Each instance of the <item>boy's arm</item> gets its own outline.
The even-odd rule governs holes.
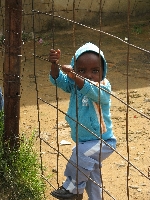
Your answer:
[[[58,62],[59,64],[60,55],[61,53],[59,49],[56,50],[52,49],[51,48],[49,55],[49,59],[52,64],[51,65],[50,75],[51,75],[53,79],[57,79],[59,75],[59,69],[60,71],[59,67]],[[84,85],[84,79],[83,79],[76,74],[70,65],[66,65],[62,66],[62,69],[68,76],[69,77],[76,83],[79,89],[83,89],[82,88]]]
[[[61,53],[59,49],[57,50],[52,49],[50,50],[49,59],[52,64],[51,65],[50,75],[54,78],[52,79],[57,79],[59,75],[59,67],[58,63],[60,58],[60,53]]]
[[[83,78],[74,72],[73,68],[69,65],[65,65],[61,67],[63,68],[62,69],[67,75],[69,77],[74,81],[80,90],[81,93],[85,95],[89,98],[95,102],[99,102],[99,99],[101,103],[109,103],[110,98],[111,86],[108,80],[106,79],[104,79],[101,83],[89,81]]]
[[[78,76],[74,71],[70,65],[64,65],[63,64],[62,69],[68,76],[70,78],[75,82],[79,89],[82,89],[84,85],[84,79]]]
[[[52,79],[57,79],[59,75],[59,68],[58,64],[54,63],[53,62],[51,66],[50,75],[54,78]]]

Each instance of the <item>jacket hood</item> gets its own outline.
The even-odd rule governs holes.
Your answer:
[[[75,52],[75,56],[73,56],[71,61],[71,65],[74,69],[74,64],[75,60],[77,60],[79,56],[83,54],[85,52],[92,51],[98,54],[100,54],[100,55],[104,62],[103,61],[104,65],[102,80],[103,79],[106,77],[107,69],[107,63],[104,56],[103,52],[95,45],[94,44],[89,42],[90,43],[87,43],[82,46]]]

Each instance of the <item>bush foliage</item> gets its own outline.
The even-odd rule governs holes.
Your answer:
[[[44,199],[44,193],[45,185],[43,179],[41,178],[41,174],[40,165],[38,160],[38,156],[33,147],[34,143],[34,134],[32,134],[31,138],[27,139],[23,136],[21,137],[20,142],[20,146],[18,150],[11,151],[7,152],[7,156],[5,155],[2,140],[4,131],[3,112],[0,112],[0,190],[1,198],[3,195],[3,199],[16,200],[40,200]]]

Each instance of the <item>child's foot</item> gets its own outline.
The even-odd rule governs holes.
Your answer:
[[[52,196],[58,199],[72,199],[70,200],[75,199],[82,200],[83,194],[75,194],[71,193],[62,186],[60,187],[56,190],[52,191],[51,194]]]

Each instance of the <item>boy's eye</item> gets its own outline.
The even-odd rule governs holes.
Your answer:
[[[79,68],[78,73],[84,73],[86,71],[82,69],[80,69]]]
[[[99,71],[100,70],[97,69],[93,70],[93,73],[99,73]]]

